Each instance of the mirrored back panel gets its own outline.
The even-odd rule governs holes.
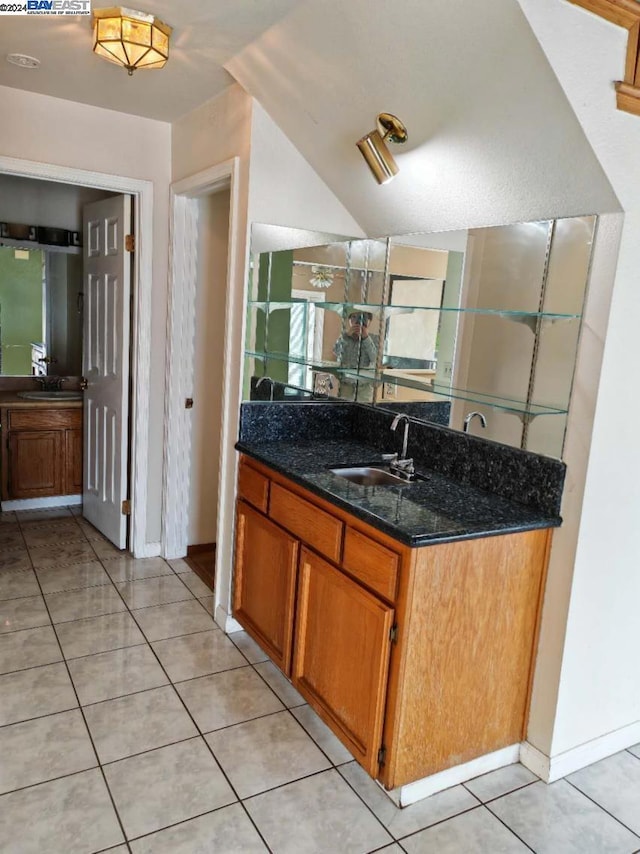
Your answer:
[[[375,240],[341,240],[319,245],[301,245],[303,239],[293,240],[290,247],[253,253],[248,288],[244,383],[245,400],[300,400],[337,398],[370,403],[547,455],[561,457],[597,216],[585,217],[501,226],[439,235],[413,235]],[[287,229],[277,246],[282,246],[293,230]]]

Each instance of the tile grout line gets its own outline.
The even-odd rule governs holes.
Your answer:
[[[485,809],[497,820],[514,836],[534,854],[536,854],[535,849],[531,846],[512,828],[499,816],[486,805],[488,804],[484,804]],[[499,798],[495,798],[491,803],[493,803]]]
[[[568,777],[561,778],[595,805],[612,818],[633,835],[640,840],[640,835],[627,826],[624,822],[612,813],[601,804],[596,801],[589,795],[582,790],[574,783],[568,779]]]
[[[142,627],[138,624],[139,629],[152,653],[169,682],[174,692],[185,711],[191,720],[199,736],[206,748],[209,752],[228,785],[236,800],[241,806],[245,814],[258,834],[263,843],[270,854],[274,854],[247,809],[224,769],[218,760],[197,723],[170,677],[163,664],[146,635]],[[131,616],[135,619],[130,609],[128,609]],[[191,594],[193,598],[197,600],[195,596]],[[211,621],[215,624],[212,616]],[[197,632],[189,633],[190,634],[197,634]],[[160,828],[156,830],[162,830],[165,828]],[[206,613],[206,609],[202,606]]]
[[[67,671],[68,676],[78,704],[78,708],[85,726],[86,733],[95,756],[97,764],[105,786],[124,840],[128,851],[131,851],[127,841],[127,836],[120,815],[118,811],[99,758],[97,750],[82,707],[78,693],[66,660],[64,654],[55,626],[52,620],[52,626],[55,637]],[[52,618],[45,599],[44,601],[50,619]],[[39,581],[38,582],[44,600],[44,595]]]

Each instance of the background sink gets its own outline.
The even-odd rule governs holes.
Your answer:
[[[18,392],[17,397],[28,400],[50,401],[71,400],[81,400],[83,396],[81,391],[30,391]]]
[[[409,486],[410,482],[393,474],[387,470],[375,467],[366,466],[364,467],[344,467],[332,468],[330,471],[335,474],[357,484],[371,486],[389,485],[398,486]]]

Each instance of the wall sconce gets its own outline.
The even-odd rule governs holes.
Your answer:
[[[372,173],[379,184],[384,184],[391,180],[399,171],[396,163],[386,144],[387,140],[399,144],[406,143],[408,136],[406,126],[395,116],[388,113],[380,113],[377,118],[378,127],[358,141],[357,145]]]
[[[123,7],[112,7],[93,11],[93,51],[98,55],[127,69],[130,77],[137,68],[162,68],[167,61],[169,53],[169,38],[173,29],[152,15]]]

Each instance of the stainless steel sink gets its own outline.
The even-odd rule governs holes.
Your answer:
[[[409,486],[410,482],[384,469],[371,466],[365,466],[361,467],[341,467],[329,469],[331,472],[350,481],[361,485],[370,486],[382,486],[386,485],[401,486]]]
[[[83,396],[81,391],[54,391],[30,391],[18,392],[17,396],[23,399],[38,401],[62,401],[81,400]]]

